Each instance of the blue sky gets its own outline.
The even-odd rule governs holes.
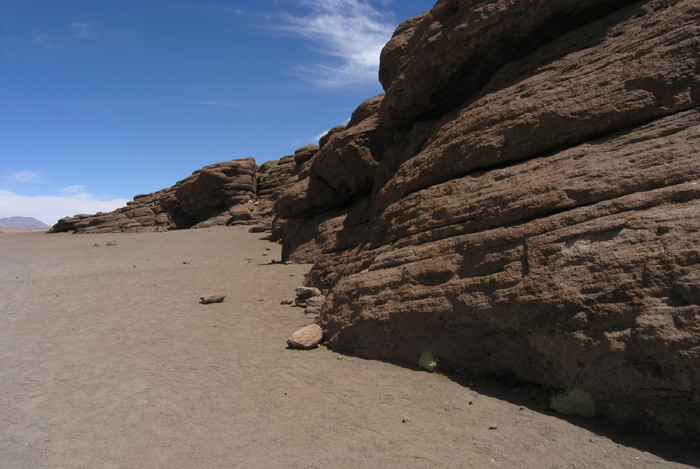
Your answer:
[[[315,142],[328,128],[347,122],[352,111],[366,99],[382,92],[377,77],[379,51],[400,22],[433,7],[433,0],[0,0],[0,217],[31,216],[52,225],[61,216],[114,210],[136,195],[166,188],[205,165],[252,155],[259,164],[292,153],[298,147]]]

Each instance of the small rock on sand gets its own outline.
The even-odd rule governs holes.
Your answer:
[[[315,324],[311,324],[298,330],[287,339],[287,344],[290,348],[305,349],[311,349],[317,347],[323,337],[323,331],[319,325]]]
[[[298,287],[294,290],[296,290],[296,296],[301,299],[310,298],[315,296],[319,296],[323,293],[317,288],[313,287]]]
[[[223,302],[226,296],[225,292],[218,294],[206,296],[201,296],[200,299],[201,303],[204,304],[219,303]]]

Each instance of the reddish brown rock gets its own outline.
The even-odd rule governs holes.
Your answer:
[[[300,329],[287,339],[287,344],[289,348],[303,349],[305,350],[315,348],[319,345],[323,338],[323,330],[316,324],[312,324]]]
[[[296,165],[295,160],[296,156],[290,155],[277,160],[272,160],[265,163],[259,168],[257,177],[258,189],[257,196],[262,199],[271,200],[275,200],[275,192],[285,185]],[[313,155],[313,145],[296,150],[303,155]]]
[[[233,221],[238,222],[246,222],[254,219],[253,212],[244,204],[235,205],[229,209],[229,213]]]
[[[294,155],[294,159],[295,165],[300,165],[312,158],[320,149],[319,145],[312,144],[300,148],[295,151]]]
[[[293,200],[303,211],[279,205],[284,258],[317,261],[306,281],[329,291],[318,322],[327,333],[327,346],[365,356],[415,363],[426,349],[440,357],[443,369],[504,374],[562,389],[581,388],[592,396],[602,414],[618,420],[642,422],[657,430],[697,439],[700,435],[700,287],[700,256],[696,247],[700,244],[700,42],[697,35],[700,12],[696,1],[586,2],[472,1],[443,0],[429,13],[403,24],[385,50],[380,75],[386,91],[366,140],[359,140],[375,162],[370,171],[354,173],[354,165],[364,168],[358,153],[348,158],[347,181],[322,177],[339,197],[308,208],[311,180],[323,170],[320,159],[325,148],[347,136],[350,128],[335,131],[296,179]],[[365,183],[357,184],[357,174],[374,174],[368,198]]]
[[[100,213],[93,215],[80,215],[61,219],[49,232],[63,232],[90,233],[152,231],[174,228],[201,228],[238,222],[246,217],[242,210],[232,215],[229,210],[239,205],[244,204],[257,197],[257,166],[252,158],[233,160],[204,167],[168,189],[164,189],[155,193],[135,196],[126,206],[109,213]],[[270,219],[272,203],[268,202],[259,208],[268,210],[266,216]],[[248,222],[263,215],[256,210],[251,218],[244,220]]]
[[[169,212],[178,227],[188,227],[224,213],[229,210],[232,206],[246,202],[256,196],[256,176],[257,166],[253,158],[248,158],[241,160],[233,160],[208,166],[196,171],[192,175],[176,184],[170,196],[161,201],[161,205]]]
[[[345,206],[363,196],[368,195],[371,191],[378,162],[373,153],[380,153],[377,114],[383,95],[369,99],[361,104],[353,114],[347,128],[332,134],[314,157],[311,169],[313,173],[331,187],[338,199],[338,206]]]

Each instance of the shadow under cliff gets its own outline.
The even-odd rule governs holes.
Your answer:
[[[541,414],[557,418],[618,444],[652,454],[669,462],[700,468],[700,443],[673,438],[651,431],[640,423],[620,423],[602,416],[591,418],[565,415],[551,410],[549,406],[550,399],[562,390],[544,388],[536,383],[525,382],[512,375],[501,376],[469,373],[443,369],[438,365],[436,372],[468,390]],[[418,373],[428,372],[417,366],[400,361],[381,359],[370,359],[342,350],[332,350],[340,355],[364,360],[379,361],[395,366],[412,370]]]

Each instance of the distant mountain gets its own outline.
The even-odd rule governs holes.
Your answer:
[[[9,217],[5,218],[0,218],[0,226],[4,227],[8,227],[17,228],[34,231],[44,231],[49,230],[50,226],[34,218],[30,217]]]

